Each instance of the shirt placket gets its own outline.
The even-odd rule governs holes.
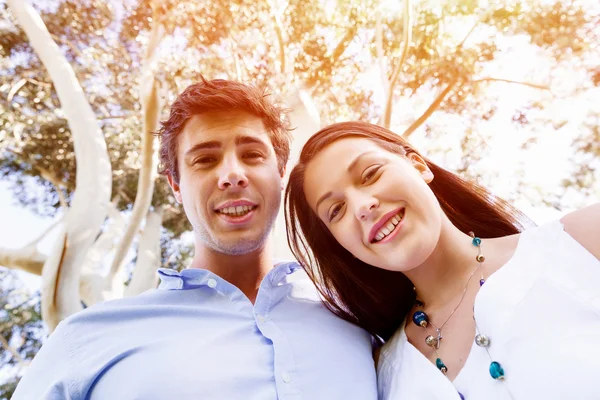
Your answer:
[[[273,371],[279,400],[298,400],[302,399],[297,380],[295,359],[291,344],[285,334],[280,328],[275,321],[270,318],[270,311],[286,294],[289,289],[285,286],[281,286],[273,285],[272,282],[278,282],[274,280],[265,279],[261,285],[254,307],[254,314],[257,327],[264,337],[268,339],[272,342],[274,357]]]

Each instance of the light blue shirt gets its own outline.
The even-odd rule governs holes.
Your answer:
[[[196,400],[201,399],[288,400],[345,399],[369,400],[377,398],[376,379],[370,337],[365,331],[333,315],[320,302],[313,285],[296,262],[277,265],[262,281],[254,306],[238,288],[207,270],[187,269],[180,273],[166,269],[160,269],[161,285],[138,296],[111,301],[91,307],[63,321],[42,347],[17,388],[13,400],[69,399],[110,400]]]

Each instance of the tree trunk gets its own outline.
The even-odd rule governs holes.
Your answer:
[[[146,218],[146,223],[139,243],[136,263],[131,280],[125,291],[125,296],[134,296],[158,285],[158,278],[157,271],[161,263],[161,254],[160,241],[162,221],[162,207],[155,211],[151,211]]]
[[[144,61],[140,83],[140,98],[143,115],[143,125],[141,147],[141,160],[142,164],[140,169],[137,192],[128,226],[120,242],[111,266],[110,274],[115,277],[123,266],[123,262],[143,219],[146,215],[151,204],[152,197],[156,175],[157,161],[154,131],[158,129],[161,107],[159,95],[159,84],[155,77],[156,59],[158,45],[162,36],[163,29],[158,22],[157,12],[158,8],[154,7],[153,16],[154,23]]]
[[[394,69],[388,85],[387,86],[387,97],[384,115],[384,122],[383,126],[388,129],[390,128],[393,104],[393,100],[394,88],[407,56],[411,42],[412,34],[412,26],[411,5],[410,0],[404,0],[403,31],[402,52],[398,63]]]
[[[42,314],[51,332],[59,321],[81,309],[79,293],[80,269],[88,249],[94,241],[104,222],[112,188],[112,179],[111,168],[104,138],[94,113],[86,98],[73,70],[49,33],[42,20],[31,5],[21,0],[7,0],[16,19],[28,37],[32,47],[46,68],[52,80],[66,118],[73,136],[75,154],[77,162],[76,189],[70,209],[66,212],[65,219],[53,251],[48,258],[42,272]]]
[[[88,306],[104,301],[122,297],[125,278],[122,274],[118,273],[115,275],[107,274],[105,266],[103,262],[108,254],[113,250],[116,240],[122,237],[125,227],[125,220],[118,210],[115,204],[111,204],[109,208],[109,220],[104,231],[93,244],[87,254],[81,270],[82,272],[80,284],[80,290],[81,300]]]
[[[292,89],[287,99],[287,105],[291,110],[289,116],[292,128],[296,128],[292,131],[293,136],[284,184],[286,183],[289,173],[298,160],[302,148],[309,138],[320,129],[321,122],[318,110],[311,96],[307,91],[300,89]],[[287,242],[287,238],[284,211],[282,206],[277,217],[273,231],[273,258],[291,260],[293,256]]]

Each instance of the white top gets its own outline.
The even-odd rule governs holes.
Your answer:
[[[487,279],[476,298],[474,312],[480,332],[490,338],[489,354],[504,368],[505,381],[496,381],[490,376],[489,367],[491,360],[485,349],[474,344],[463,368],[452,383],[408,341],[403,327],[382,348],[378,368],[379,400],[460,400],[458,391],[468,400],[531,400],[600,399],[600,261],[563,230],[559,221],[523,232],[514,255],[506,264]]]

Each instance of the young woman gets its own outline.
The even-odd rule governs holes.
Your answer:
[[[576,211],[553,223],[536,228],[521,212],[482,188],[435,165],[392,131],[362,121],[333,124],[315,134],[303,148],[298,165],[293,169],[286,192],[286,214],[289,244],[316,284],[331,311],[371,332],[383,344],[378,361],[380,399],[447,399],[451,400],[468,399],[595,399],[600,397],[600,382],[597,378],[600,360],[600,204]]]

